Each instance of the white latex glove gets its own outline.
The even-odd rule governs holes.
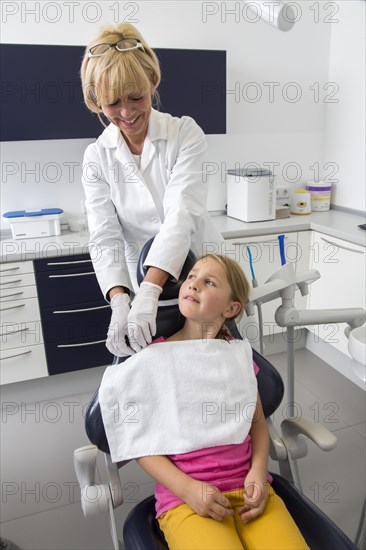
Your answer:
[[[152,342],[152,338],[156,333],[156,318],[158,306],[158,300],[162,290],[161,286],[148,282],[142,282],[138,291],[132,303],[132,307],[128,316],[128,337],[130,345],[134,351],[138,352]]]
[[[127,333],[127,318],[130,311],[130,296],[126,293],[119,293],[114,295],[111,301],[112,315],[107,335],[106,346],[111,353],[119,357],[129,356],[135,353],[128,345],[126,341]]]

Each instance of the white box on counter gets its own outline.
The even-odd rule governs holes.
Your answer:
[[[275,220],[276,210],[276,202],[274,176],[268,175],[243,177],[237,174],[227,174],[227,215],[245,222],[251,222],[271,220]]]
[[[4,213],[3,216],[4,220],[8,222],[11,228],[13,239],[20,239],[41,237],[56,236],[61,235],[61,230],[60,221],[63,210],[58,208],[54,208],[50,209],[44,209],[36,211],[15,211]]]

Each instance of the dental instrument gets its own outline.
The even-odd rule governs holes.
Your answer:
[[[281,264],[282,266],[286,264],[285,247],[284,245],[285,235],[281,234],[283,235],[278,235],[279,247],[280,252]]]
[[[261,304],[257,304],[258,317],[259,335],[260,352],[262,355],[264,351],[263,332],[263,318]],[[252,288],[258,288],[258,282],[255,276],[253,265],[252,252],[251,254],[250,246],[246,244],[246,248],[249,261],[249,265],[251,273],[252,281]]]

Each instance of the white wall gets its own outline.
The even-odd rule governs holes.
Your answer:
[[[325,152],[324,157],[324,162],[336,162],[339,168],[337,176],[339,182],[334,185],[333,203],[339,206],[366,211],[365,158],[365,13],[366,3],[362,0],[355,1],[344,1],[340,3],[339,23],[331,27],[331,44],[328,82],[335,82],[339,89],[337,96],[338,103],[326,103],[326,129],[324,143]]]
[[[340,146],[336,138],[343,130],[331,128],[325,88],[329,80],[329,59],[332,35],[342,38],[345,24],[360,14],[352,8],[362,2],[337,2],[342,8],[337,16],[341,23],[326,22],[335,18],[325,3],[316,3],[319,13],[314,12],[313,2],[296,2],[299,21],[290,32],[283,33],[261,21],[249,23],[250,14],[240,2],[160,1],[130,2],[64,2],[59,0],[51,2],[2,2],[2,41],[10,43],[69,44],[86,44],[99,30],[102,24],[123,19],[135,23],[153,47],[227,49],[227,136],[208,136],[210,172],[209,210],[222,210],[226,202],[225,171],[237,163],[280,163],[274,166],[277,185],[285,182],[298,186],[322,172],[324,160],[337,162]],[[79,177],[83,151],[89,140],[63,140],[65,141],[2,143],[2,210],[56,206],[63,208],[67,215],[78,215],[82,190]],[[338,184],[337,195],[345,202],[350,182]],[[330,132],[333,137],[335,147],[324,156],[324,148]],[[332,67],[336,67],[338,57],[332,53]],[[339,196],[341,185],[346,185],[347,191]],[[341,71],[351,72],[350,64]],[[326,113],[329,130],[326,134]]]

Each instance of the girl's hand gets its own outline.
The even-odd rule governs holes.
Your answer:
[[[246,477],[244,487],[244,506],[239,509],[240,516],[243,523],[247,523],[257,517],[261,515],[265,507],[268,497],[268,487],[267,474],[266,470],[251,468]]]
[[[193,479],[192,479],[188,485],[186,494],[184,500],[198,515],[205,517],[210,517],[218,521],[222,521],[226,516],[233,515],[234,511],[230,507],[229,500],[215,487],[209,484]]]

